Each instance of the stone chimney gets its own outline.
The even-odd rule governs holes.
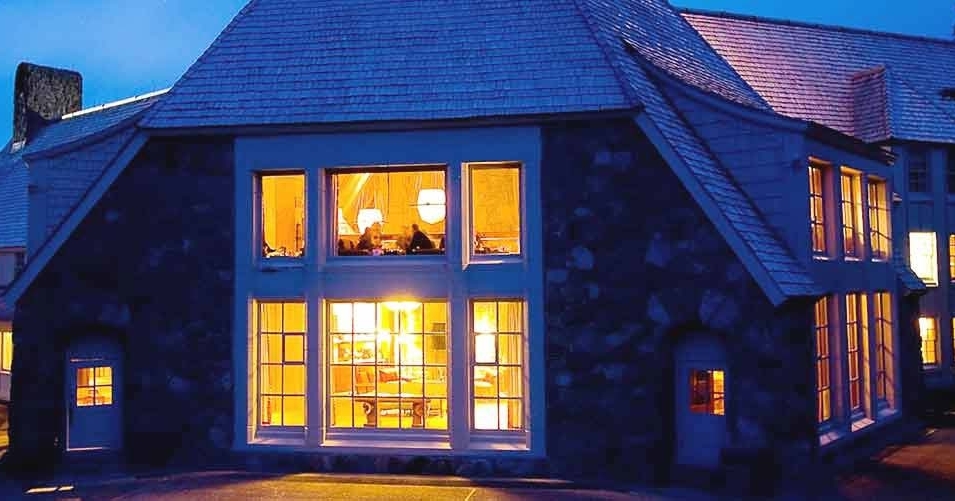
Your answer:
[[[31,140],[44,126],[66,114],[80,110],[82,106],[82,75],[73,71],[41,66],[23,62],[18,65],[15,80],[14,95],[13,146],[21,147]]]

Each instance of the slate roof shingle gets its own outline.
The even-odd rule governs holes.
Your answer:
[[[26,246],[27,236],[28,202],[28,170],[20,152],[11,152],[11,144],[7,144],[5,148],[0,151],[0,215],[0,248],[21,248]]]
[[[686,10],[682,14],[702,35],[777,112],[797,118],[814,121],[870,142],[894,139],[948,143],[955,143],[955,100],[942,98],[939,91],[955,86],[955,45],[953,41],[704,11]],[[882,68],[886,97],[885,102],[858,102],[859,72],[875,71]],[[883,118],[870,107],[875,104],[884,104]],[[864,104],[861,113],[854,110],[855,104]],[[859,120],[861,116],[873,121]]]

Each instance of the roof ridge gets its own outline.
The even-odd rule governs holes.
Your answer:
[[[160,96],[168,92],[171,88],[166,88],[159,90],[122,99],[94,106],[63,115],[59,120],[66,120],[87,115],[122,106],[135,103],[155,97]]]
[[[571,0],[571,2],[580,15],[584,22],[590,35],[604,57],[620,87],[623,94],[632,106],[641,106],[642,104],[636,92],[629,83],[628,79],[622,73],[617,62],[611,54],[609,49],[597,34],[599,23],[593,20],[589,7],[585,8],[581,5],[588,0]]]
[[[189,79],[211,51],[218,46],[220,42],[238,23],[240,19],[245,17],[261,0],[249,0],[247,4],[235,15],[229,23],[216,37],[213,41],[187,69],[182,75],[166,92],[171,96],[175,94],[179,84]],[[161,102],[150,108],[147,113],[141,116],[142,121],[147,121],[163,107],[164,103]]]
[[[776,24],[818,29],[830,31],[838,31],[859,34],[864,34],[887,37],[938,43],[955,46],[955,40],[927,36],[875,30],[838,25],[769,17],[715,10],[688,8],[677,8],[678,12],[685,14],[725,18],[747,21]]]

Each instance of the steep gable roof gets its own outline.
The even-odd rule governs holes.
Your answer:
[[[11,150],[12,141],[4,149],[0,150],[0,215],[0,248],[10,248],[25,247],[27,239],[28,196],[27,192],[28,182],[28,173],[26,165],[22,158],[22,154]]]
[[[824,124],[841,132],[872,142],[893,138],[907,140],[955,143],[955,100],[943,98],[941,90],[955,86],[955,42],[951,41],[704,11],[687,10],[682,14],[702,35],[760,94],[779,113]],[[881,67],[885,100],[875,96],[860,99],[859,92],[867,81],[860,74]],[[872,105],[884,105],[884,111],[875,110]],[[877,85],[872,90],[881,92]]]
[[[636,107],[571,0],[557,0],[549,3],[506,0],[454,0],[440,1],[378,0],[252,0],[173,87],[168,98],[141,121],[146,128],[193,127],[450,119],[626,109]]]

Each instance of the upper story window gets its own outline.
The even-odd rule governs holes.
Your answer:
[[[861,183],[861,177],[858,172],[844,167],[841,172],[842,218],[845,257],[862,258],[864,243]]]
[[[25,253],[20,249],[15,251],[6,251],[0,252],[0,288],[7,286],[12,282],[23,268],[25,259]]]
[[[931,191],[931,179],[928,167],[928,155],[926,150],[919,148],[913,148],[909,151],[908,160],[908,183],[910,192],[927,192]]]
[[[936,234],[933,232],[909,232],[909,263],[911,268],[927,286],[938,286],[938,267]]]
[[[430,166],[397,167],[337,170],[330,174],[331,197],[337,224],[332,225],[336,230],[336,256],[392,256],[445,254],[446,202],[445,168]]]
[[[469,164],[470,173],[471,224],[473,232],[473,254],[517,255],[521,253],[521,171],[518,163],[508,164]]]
[[[258,175],[260,215],[261,256],[265,258],[287,257],[296,258],[303,256],[305,245],[305,176],[301,173],[284,173],[280,174],[262,174]]]
[[[868,197],[870,236],[873,259],[882,260],[888,260],[891,244],[891,235],[887,184],[884,180],[870,177],[868,181]]]
[[[824,194],[824,167],[817,165],[809,165],[809,172],[810,204],[810,224],[812,243],[812,250],[815,255],[824,255],[828,252],[826,239]]]

